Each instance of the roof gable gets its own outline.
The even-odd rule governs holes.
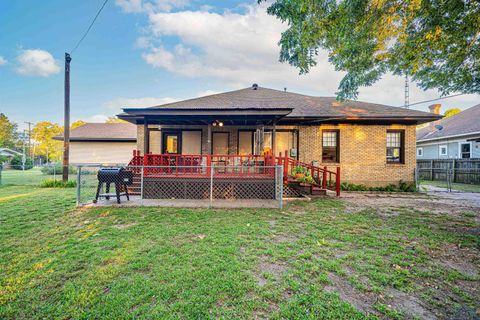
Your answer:
[[[119,116],[127,118],[132,114],[139,115],[143,112],[150,115],[157,110],[163,112],[170,110],[190,110],[194,111],[207,110],[246,110],[259,109],[263,110],[276,109],[291,109],[292,111],[284,119],[318,118],[345,119],[350,120],[373,119],[406,119],[414,121],[423,122],[439,119],[439,116],[431,113],[378,104],[356,101],[337,101],[335,97],[318,97],[260,87],[253,86],[248,88],[165,104],[146,108],[124,108],[125,113]]]
[[[70,131],[70,141],[136,141],[137,134],[137,130],[136,126],[130,123],[87,123],[83,125],[75,128]],[[63,140],[63,135],[60,135],[53,138],[57,140]]]
[[[480,104],[479,104],[450,117],[436,121],[434,125],[427,126],[418,130],[417,131],[417,141],[447,138],[453,136],[466,135],[480,132]],[[442,126],[440,131],[437,126]]]

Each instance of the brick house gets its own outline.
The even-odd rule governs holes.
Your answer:
[[[126,108],[117,117],[137,125],[137,148],[141,154],[164,154],[241,155],[270,153],[276,156],[281,155],[290,157],[317,167],[341,168],[342,181],[371,186],[382,186],[400,181],[413,182],[416,162],[416,125],[440,119],[440,116],[430,113],[383,105],[354,101],[340,102],[331,97],[316,97],[264,88],[255,84],[248,88],[146,108]]]

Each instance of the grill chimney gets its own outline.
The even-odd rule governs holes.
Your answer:
[[[431,113],[433,113],[437,115],[441,114],[440,113],[441,104],[433,104],[428,107]]]
[[[253,90],[257,90],[258,88],[258,84],[254,83],[252,86],[252,88]]]

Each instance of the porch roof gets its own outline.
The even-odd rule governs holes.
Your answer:
[[[244,108],[240,109],[236,108],[226,109],[186,109],[164,108],[160,109],[142,108],[125,108],[123,113],[117,116],[121,119],[134,123],[141,124],[145,121],[151,124],[192,125],[206,125],[210,124],[214,121],[220,121],[227,125],[270,125],[292,112],[292,108],[272,108],[268,109],[254,108]]]

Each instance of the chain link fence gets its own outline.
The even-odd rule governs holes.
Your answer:
[[[0,186],[17,185],[25,185],[34,186],[53,187],[60,186],[59,184],[62,180],[63,166],[59,163],[51,163],[40,166],[36,166],[10,165],[12,164],[4,165],[0,165]],[[74,179],[76,172],[76,166],[70,166],[69,171],[70,179]],[[72,180],[69,185],[73,187],[74,182]]]
[[[480,193],[480,168],[464,168],[454,167],[454,164],[439,166],[434,164],[434,166],[428,166],[426,161],[416,168],[415,174],[417,183],[417,190],[422,191],[447,192],[467,192]]]
[[[98,165],[85,165],[76,167],[77,201],[79,205],[94,205],[103,206],[115,204],[149,206],[236,207],[282,207],[283,193],[283,170],[281,166],[156,166],[103,167]]]

